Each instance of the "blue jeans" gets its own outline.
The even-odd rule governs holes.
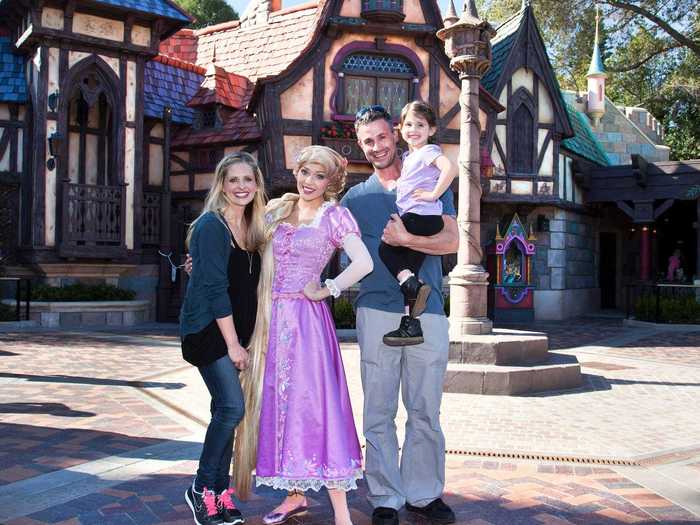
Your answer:
[[[234,430],[243,417],[244,413],[244,398],[239,379],[239,371],[235,367],[229,356],[225,355],[212,363],[198,368],[212,398],[210,407],[211,413],[211,420],[207,429],[194,486],[197,492],[201,492],[204,487],[219,493],[229,487],[230,479],[229,473],[232,456]]]

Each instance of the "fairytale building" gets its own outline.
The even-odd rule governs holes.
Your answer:
[[[182,279],[157,252],[182,257],[186,227],[200,208],[217,162],[225,153],[244,149],[259,156],[271,196],[293,188],[291,170],[296,153],[309,144],[326,144],[350,159],[350,184],[365,179],[371,171],[355,141],[351,125],[358,107],[380,103],[396,116],[405,103],[418,97],[432,103],[439,115],[438,138],[448,156],[456,159],[459,146],[459,82],[435,33],[443,24],[437,0],[320,0],[284,9],[280,0],[252,0],[240,20],[198,30],[187,29],[189,16],[167,0],[85,0],[36,4],[6,0],[0,3],[0,239],[6,274],[29,275],[56,285],[80,281],[104,281],[136,290],[140,297],[152,300],[152,318],[174,321],[179,307]],[[536,246],[532,274],[535,319],[559,319],[620,304],[624,283],[655,278],[673,249],[683,246],[687,274],[696,274],[698,236],[691,226],[699,210],[693,186],[700,184],[700,161],[669,162],[660,127],[642,108],[618,107],[605,96],[605,70],[595,45],[586,94],[560,90],[529,3],[524,2],[520,11],[499,27],[493,43],[493,65],[482,81],[479,100],[482,135],[482,240],[494,240],[498,224],[505,230],[515,212],[533,231]]]

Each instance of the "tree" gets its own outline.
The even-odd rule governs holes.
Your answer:
[[[238,13],[224,0],[176,0],[178,4],[190,14],[195,20],[190,27],[195,29],[233,20],[237,20],[239,17]]]
[[[598,0],[601,18],[600,45],[608,76],[607,93],[618,104],[646,107],[664,126],[666,144],[670,146],[672,159],[700,158],[700,120],[698,115],[700,104],[700,6],[696,0]],[[535,0],[532,5],[554,69],[563,88],[584,91],[586,84],[586,74],[592,53],[595,28],[595,0]],[[480,0],[479,12],[496,26],[521,8],[521,0]]]

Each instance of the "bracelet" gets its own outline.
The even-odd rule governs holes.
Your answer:
[[[340,297],[341,293],[341,291],[333,279],[326,279],[324,283],[325,285],[328,289],[332,297],[336,298]]]

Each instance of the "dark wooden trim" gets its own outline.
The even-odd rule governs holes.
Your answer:
[[[524,133],[529,133],[533,140],[532,145],[532,150],[530,154],[531,163],[533,170],[532,176],[536,176],[537,172],[537,166],[538,153],[537,149],[538,143],[538,137],[537,124],[538,114],[536,106],[532,99],[532,95],[525,87],[519,87],[508,99],[507,117],[508,123],[506,128],[507,134],[507,142],[506,146],[507,154],[507,158],[511,160],[510,164],[512,165],[513,157],[513,146]],[[516,129],[516,124],[514,120],[515,114],[521,105],[525,105],[532,117],[532,125],[530,130]]]
[[[45,198],[46,192],[46,122],[48,79],[48,67],[41,67],[38,76],[38,84],[31,89],[35,101],[34,108],[35,114],[33,140],[34,155],[33,170],[35,174],[34,187],[33,244],[37,246],[46,246],[45,232],[46,224],[45,212],[46,202]],[[41,64],[48,64],[48,47],[42,46],[39,51]],[[30,73],[29,78],[34,78]]]
[[[560,175],[559,177],[560,145],[561,137],[558,133],[553,133],[552,138],[553,146],[552,150],[553,156],[553,166],[554,186],[553,190],[555,195],[559,196],[559,185]]]
[[[0,120],[0,128],[20,128],[24,126],[24,125],[25,124],[20,121],[4,120]]]
[[[440,66],[433,54],[429,54],[428,77],[429,78],[428,85],[429,90],[428,97],[428,102],[431,107],[435,109],[436,113],[439,111],[440,89]],[[438,123],[437,135],[440,137],[442,129],[446,125],[440,117]]]
[[[22,183],[22,201],[23,205],[21,211],[21,233],[20,242],[22,246],[31,246],[32,242],[32,223],[33,193],[34,189],[33,182],[34,170],[32,166],[32,157],[34,149],[33,138],[33,114],[32,99],[30,96],[28,102],[25,104],[24,127],[22,131],[22,146],[21,150],[22,160],[22,169],[21,173]],[[31,91],[32,87],[30,84],[27,91]]]
[[[18,130],[19,129],[15,128],[10,131],[10,153],[10,170],[16,173],[19,171],[17,163],[18,155]],[[19,120],[19,108],[17,104],[9,104],[10,116],[12,120]]]
[[[497,133],[494,136],[494,143],[500,156],[505,172],[508,173],[508,159],[504,152]]]
[[[65,44],[69,46],[73,49],[92,49],[92,53],[107,54],[104,52],[111,52],[115,53],[126,52],[135,55],[141,55],[147,57],[154,57],[157,53],[151,48],[139,46],[128,43],[109,40],[82,34],[73,33],[68,33],[63,31],[39,26],[34,26],[32,32],[27,39],[20,43],[19,49],[24,50],[30,50],[37,46],[41,46],[46,45],[46,40],[55,41],[61,44]]]
[[[458,101],[453,107],[448,110],[442,118],[440,118],[440,125],[443,129],[447,127],[449,123],[455,116],[459,114],[461,110],[461,106]]]
[[[548,146],[552,138],[552,132],[553,131],[549,130],[546,135],[541,148],[538,155],[536,163],[536,168],[535,173],[538,175],[543,162],[544,157]],[[540,137],[536,136],[537,142],[539,142],[538,138]]]
[[[119,109],[119,114],[118,118],[119,126],[117,136],[117,150],[116,168],[115,172],[116,176],[116,180],[110,182],[110,184],[121,184],[125,183],[125,144],[127,108],[126,109],[127,76],[126,72],[127,68],[127,56],[123,55],[119,57],[119,97],[118,101]]]
[[[170,160],[183,167],[183,169],[188,170],[190,169],[190,163],[181,158],[176,154],[172,152],[170,154]],[[165,145],[165,142],[162,143]],[[164,161],[165,163],[165,159],[164,157]]]
[[[337,32],[350,31],[354,33],[358,33],[376,35],[375,34],[409,36],[418,36],[434,34],[437,30],[437,26],[425,24],[399,23],[381,23],[368,21],[361,18],[337,16],[332,16],[329,21],[328,28]]]
[[[314,128],[315,126],[319,128],[319,135],[321,124],[320,119],[316,126],[313,121],[309,121],[296,119],[282,119],[282,130],[285,135],[289,135],[314,136]]]
[[[327,51],[330,47],[330,41],[327,39],[323,39],[320,48],[316,51],[317,57],[313,67],[313,78],[312,111],[311,129],[312,143],[317,145],[320,140],[321,121],[323,120],[325,91],[325,80],[326,58]]]
[[[150,144],[164,145],[164,140],[160,138],[156,137],[147,136],[147,142]]]
[[[0,161],[4,157],[7,149],[10,143],[10,134],[15,130],[12,128],[5,128],[1,130],[3,131],[2,136],[0,139]],[[15,171],[11,164],[10,166],[10,170]]]
[[[271,156],[273,171],[277,171],[285,168],[284,141],[283,141],[281,108],[280,93],[273,84],[270,88],[269,97],[266,97],[266,104],[269,110],[270,122],[268,123],[270,135],[268,143],[272,149]]]
[[[441,142],[448,144],[460,144],[460,130],[456,129],[443,129],[442,133],[440,138]]]
[[[657,207],[655,208],[654,213],[654,220],[656,220],[671,207],[674,203],[674,199],[668,199],[665,201]]]

